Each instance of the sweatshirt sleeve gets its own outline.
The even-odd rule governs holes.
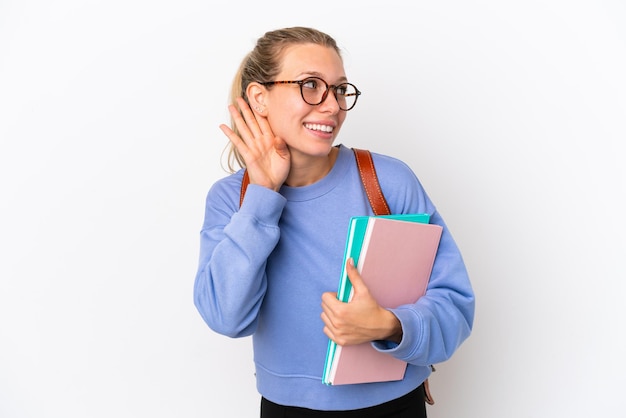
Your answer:
[[[200,235],[200,251],[199,264],[194,287],[194,303],[200,314],[209,327],[219,333],[231,337],[241,337],[250,335],[255,331],[260,307],[267,287],[267,280],[265,270],[267,259],[279,240],[280,232],[278,224],[286,201],[282,195],[266,188],[250,184],[241,207],[237,211],[238,195],[234,196],[233,190],[226,190],[226,182],[219,182],[212,187],[207,196],[204,222]]]

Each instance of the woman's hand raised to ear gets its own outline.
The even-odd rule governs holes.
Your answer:
[[[234,105],[229,105],[229,111],[240,135],[239,137],[230,127],[222,124],[220,128],[240,153],[246,165],[251,184],[257,184],[278,191],[285,181],[290,170],[290,153],[287,144],[280,138],[274,135],[266,117],[254,114],[247,103],[241,98],[237,98],[237,104],[241,110],[241,114]]]

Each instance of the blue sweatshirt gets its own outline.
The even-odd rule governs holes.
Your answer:
[[[400,320],[403,330],[403,340],[398,344],[387,342],[373,342],[375,348],[409,363],[403,381],[349,385],[327,386],[321,380],[328,341],[321,318],[321,297],[324,292],[337,290],[349,220],[352,216],[373,214],[361,183],[352,150],[339,145],[339,156],[328,175],[316,183],[303,187],[282,187],[279,192],[251,184],[240,208],[239,203],[242,170],[216,182],[208,192],[204,222],[201,231],[199,266],[194,287],[194,302],[203,319],[214,332],[235,338],[252,335],[257,387],[260,394],[275,403],[321,410],[348,410],[372,406],[400,397],[420,385],[430,374],[430,365],[446,361],[470,334],[474,315],[474,295],[461,254],[444,222],[413,172],[406,164],[394,158],[372,153],[380,183],[392,213],[429,213],[432,222],[444,227],[427,292],[418,302],[391,310]]]

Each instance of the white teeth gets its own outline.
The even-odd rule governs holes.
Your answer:
[[[334,130],[333,129],[331,126],[318,124],[305,124],[305,127],[308,129],[321,131],[325,132],[330,133]]]

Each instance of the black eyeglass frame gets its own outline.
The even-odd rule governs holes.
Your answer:
[[[301,96],[304,102],[312,106],[316,106],[324,102],[328,95],[329,90],[332,89],[336,100],[341,110],[345,111],[349,111],[356,105],[358,98],[362,93],[354,84],[346,82],[335,85],[329,85],[324,79],[317,77],[308,77],[302,80],[296,80],[259,82],[259,84],[266,86],[285,84],[299,84]],[[321,100],[317,103],[311,103],[305,99],[303,88],[303,85],[310,80],[320,80],[326,87],[326,89],[322,96]],[[349,108],[345,109],[342,108],[337,97],[337,89],[347,85],[353,87],[356,92],[343,96],[355,96],[354,103]]]

